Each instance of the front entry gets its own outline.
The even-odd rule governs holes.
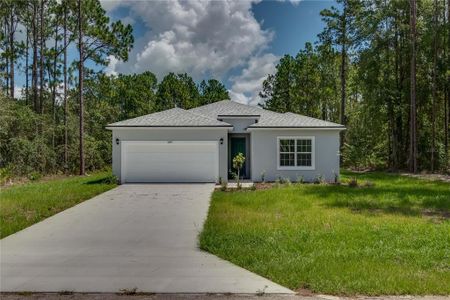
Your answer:
[[[232,173],[237,171],[233,169],[232,162],[233,158],[239,153],[243,154],[245,158],[245,162],[243,166],[240,171],[240,177],[245,179],[249,178],[250,173],[248,168],[249,164],[249,156],[248,137],[244,136],[235,136],[237,137],[232,136],[230,139],[229,160],[229,179],[233,179]]]

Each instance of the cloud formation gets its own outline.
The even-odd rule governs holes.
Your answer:
[[[200,1],[196,0],[188,1],[175,0],[171,1],[126,1],[122,2],[114,1],[105,1],[101,3],[107,11],[111,11],[121,6],[127,8],[130,14],[125,19],[138,20],[144,24],[147,30],[142,36],[137,36],[135,46],[130,55],[130,61],[122,62],[110,58],[110,64],[107,70],[110,74],[140,72],[151,70],[160,79],[169,72],[187,72],[196,79],[212,76],[223,80],[229,71],[235,68],[243,68],[242,74],[231,78],[233,85],[230,93],[240,102],[256,101],[255,90],[261,87],[262,73],[273,70],[276,59],[273,54],[262,54],[272,40],[273,32],[267,30],[263,30],[251,11],[252,1]]]
[[[244,68],[239,76],[235,76],[230,78],[233,83],[229,94],[234,98],[233,100],[246,104],[256,105],[262,100],[259,96],[262,86],[262,84],[267,75],[275,72],[275,67],[280,58],[270,53],[264,54],[264,55],[252,57],[245,68]]]

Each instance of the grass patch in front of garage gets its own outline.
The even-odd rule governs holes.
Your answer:
[[[3,188],[0,189],[0,239],[5,237],[77,204],[83,201],[91,198],[116,186],[115,180],[110,172],[100,172],[87,176],[74,176],[38,182],[33,182],[20,185]]]
[[[267,190],[222,192],[214,192],[207,220],[200,236],[201,248],[294,290],[307,289],[313,292],[341,295],[441,294],[450,295],[450,183],[427,181],[393,174],[379,173],[357,174],[345,172],[343,178],[356,177],[359,181],[368,180],[375,186],[352,188],[348,186],[301,184],[276,187]]]

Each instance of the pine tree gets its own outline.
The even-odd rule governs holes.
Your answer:
[[[410,73],[411,71],[410,82],[411,85],[410,90],[410,159],[410,171],[413,173],[417,173],[417,120],[416,113],[417,115],[416,100],[416,0],[410,0],[410,17],[411,47],[411,62]]]

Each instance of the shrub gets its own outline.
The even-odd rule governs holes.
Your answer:
[[[119,181],[118,177],[114,175],[109,175],[111,176],[106,177],[103,182],[106,184],[115,184],[119,183]]]
[[[21,175],[29,174],[33,172],[44,173],[49,173],[55,170],[56,166],[56,161],[55,152],[48,146],[46,144],[44,139],[39,137],[29,140],[18,137],[16,138],[12,138],[9,142],[9,150],[10,155],[9,159],[11,168],[14,174]]]
[[[298,176],[297,177],[297,183],[303,184],[304,182],[304,176],[302,175]]]
[[[320,174],[316,176],[314,180],[314,184],[321,184],[325,182],[324,177]]]
[[[220,186],[221,184],[220,190],[222,191],[226,191],[227,189],[227,182],[223,181],[221,181]]]
[[[334,183],[337,184],[341,183],[340,182],[339,174],[337,173],[333,170],[334,179]]]
[[[37,180],[41,179],[42,175],[39,173],[35,171],[32,172],[27,176],[29,180],[33,181],[37,181]]]
[[[240,177],[240,170],[243,166],[245,162],[245,158],[243,154],[239,152],[233,159],[232,161],[233,167],[236,171],[236,175],[237,187],[239,189],[241,188]]]
[[[275,187],[279,187],[281,182],[281,178],[279,177],[278,176],[275,180],[275,185],[274,183]]]
[[[374,187],[375,185],[373,182],[369,181],[365,181],[363,185],[365,187]]]
[[[358,187],[358,182],[356,177],[353,177],[349,180],[348,185],[350,187]]]
[[[0,168],[0,184],[2,184],[6,183],[9,179],[12,179],[13,175],[10,167],[6,167],[4,168]]]

